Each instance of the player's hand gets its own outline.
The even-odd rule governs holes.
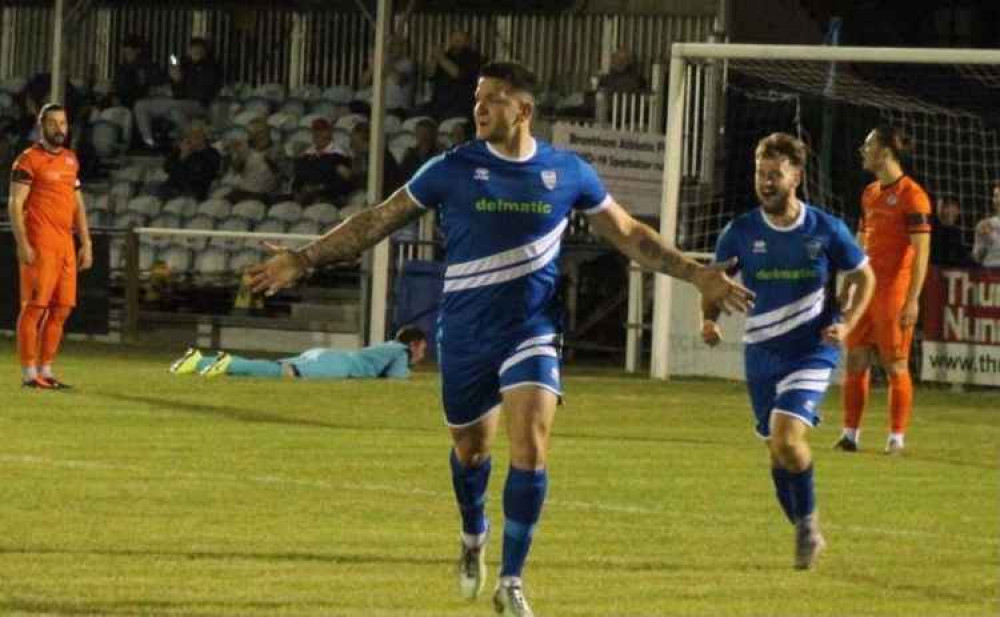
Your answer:
[[[916,300],[908,300],[903,308],[900,320],[901,326],[905,328],[915,326],[919,315],[919,302]]]
[[[839,344],[845,341],[850,330],[844,323],[835,323],[830,325],[823,330],[822,335],[824,342],[831,344]]]
[[[709,302],[728,314],[734,311],[745,312],[753,307],[755,294],[746,288],[732,280],[725,272],[737,265],[736,257],[725,262],[710,264],[699,269],[695,274],[692,282]]]
[[[79,271],[85,271],[91,268],[93,264],[92,246],[88,243],[81,245],[80,249],[77,256],[78,268]]]
[[[722,339],[722,333],[718,324],[714,321],[706,320],[702,325],[701,334],[703,342],[712,347],[718,345]]]
[[[17,245],[17,255],[19,263],[26,265],[31,265],[34,263],[36,256],[33,248],[28,242],[23,242]]]
[[[269,296],[273,295],[278,291],[291,286],[307,272],[307,264],[303,258],[289,249],[265,241],[264,247],[271,253],[271,257],[265,261],[250,267],[247,272],[251,275],[251,288],[254,293],[264,293]]]

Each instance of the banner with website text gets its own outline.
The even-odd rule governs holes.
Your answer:
[[[1000,386],[1000,270],[940,269],[932,267],[929,272],[923,293],[923,318],[924,340],[922,347],[922,376],[923,380],[965,384]]]
[[[633,215],[659,217],[662,191],[665,136],[580,126],[559,122],[554,125],[552,142],[555,146],[572,150],[578,153],[594,167],[612,196]]]

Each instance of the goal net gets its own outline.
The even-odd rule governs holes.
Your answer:
[[[897,127],[913,139],[915,150],[905,169],[930,193],[935,208],[942,199],[959,203],[958,226],[962,229],[964,250],[971,251],[975,225],[990,214],[993,185],[1000,177],[1000,53],[995,51],[780,47],[742,45],[684,44],[674,47],[668,108],[667,151],[663,227],[687,253],[710,256],[720,232],[732,218],[757,206],[753,186],[753,148],[760,138],[777,130],[797,135],[811,148],[800,197],[843,218],[853,230],[858,222],[861,191],[873,178],[861,168],[858,150],[869,131],[882,123]],[[661,277],[655,296],[652,375],[663,378],[676,371],[670,367],[685,363],[690,343],[678,344],[677,317],[671,318],[673,292]]]

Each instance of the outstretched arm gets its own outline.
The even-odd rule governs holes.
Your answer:
[[[302,248],[295,251],[272,245],[265,245],[273,254],[271,258],[250,268],[249,273],[252,278],[252,290],[272,295],[279,290],[291,286],[311,268],[326,264],[352,260],[396,230],[417,219],[425,212],[409,195],[405,188],[401,188],[380,205],[361,211]]]
[[[663,237],[647,225],[635,219],[617,203],[612,201],[609,206],[589,217],[591,228],[600,236],[608,241],[624,254],[644,267],[690,282],[696,286],[710,305],[715,306],[726,312],[733,310],[744,312],[753,304],[753,293],[730,279],[724,271],[733,264],[714,264],[706,267],[685,256],[678,249],[669,245]]]

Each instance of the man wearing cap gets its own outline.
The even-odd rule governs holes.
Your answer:
[[[296,201],[304,205],[320,202],[326,202],[339,206],[343,206],[352,189],[351,178],[351,158],[333,142],[333,130],[330,121],[323,117],[315,119],[312,125],[313,145],[302,153],[294,162],[292,190]]]

